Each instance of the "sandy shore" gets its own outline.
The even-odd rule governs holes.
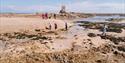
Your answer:
[[[47,27],[51,24],[53,32],[54,30],[54,23],[56,23],[58,27],[57,29],[63,29],[65,26],[65,22],[69,21],[67,19],[66,21],[51,19],[46,19],[36,18],[32,18],[18,17],[10,17],[12,18],[6,17],[0,17],[0,30],[1,34],[3,32],[9,32],[13,31],[11,32],[22,30],[28,30],[39,29],[43,29],[44,31],[45,27]]]
[[[72,23],[67,20],[63,20],[47,19],[46,20],[39,18],[34,18],[16,17],[10,17],[12,18],[6,17],[0,17],[0,62],[5,63],[18,63],[16,62],[25,63],[67,63],[85,63],[83,62],[90,63],[125,63],[124,58],[125,60],[125,53],[123,49],[123,51],[119,51],[117,48],[121,46],[125,46],[125,42],[119,42],[118,46],[111,41],[107,39],[103,39],[99,36],[91,37],[88,36],[88,33],[100,34],[103,33],[98,30],[89,29],[87,30],[79,26],[74,26],[73,23]],[[120,37],[125,37],[125,31],[124,29],[122,33],[115,33],[109,32],[106,34]],[[65,30],[65,23],[68,23],[68,29],[67,31],[63,30],[64,28]],[[49,27],[49,24],[53,25],[52,26],[52,30],[47,30],[46,27]],[[55,22],[58,26],[57,30],[54,29],[54,24]],[[17,38],[21,36],[26,38],[21,38],[19,39]],[[39,29],[39,31],[34,30],[36,29]],[[9,33],[10,34],[5,34],[5,33]],[[8,36],[10,37],[12,38],[8,38]],[[33,39],[36,38],[38,39]],[[50,59],[45,59],[48,58]],[[63,59],[66,58],[68,59]]]

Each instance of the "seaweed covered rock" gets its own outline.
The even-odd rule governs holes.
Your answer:
[[[96,37],[96,34],[92,33],[88,33],[88,36],[91,37]]]
[[[114,48],[113,45],[105,45],[98,47],[97,50],[104,54],[106,54],[112,52]]]
[[[121,33],[122,32],[122,28],[115,28],[111,27],[107,29],[107,32],[112,32]],[[103,31],[103,28],[101,28],[100,31]]]
[[[125,46],[119,46],[116,48],[120,51],[121,51],[125,52]]]
[[[120,28],[110,28],[106,31],[111,32],[121,33],[122,31],[122,29]]]
[[[115,44],[119,44],[119,42],[125,42],[125,37],[117,37],[109,35],[103,36],[100,35],[101,38],[104,39],[108,39],[114,43]]]

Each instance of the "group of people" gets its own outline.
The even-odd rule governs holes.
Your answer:
[[[52,26],[49,22],[49,27],[47,28],[46,26],[46,29],[51,30],[52,28]],[[55,22],[54,25],[54,29],[57,30],[58,26]],[[66,22],[65,23],[65,30],[68,30],[68,26]]]
[[[56,18],[56,14],[52,14],[44,13],[41,15],[42,19],[51,19],[53,17],[55,20]]]
[[[48,16],[48,13],[44,13],[46,14],[42,14],[42,18],[44,19],[48,19],[49,17],[49,19],[53,17],[55,20],[56,18],[56,14],[51,14],[51,16]],[[106,24],[104,24],[102,34],[104,36],[106,36],[107,28],[108,28]],[[59,27],[58,26],[55,22],[54,24],[54,28],[55,30]],[[68,30],[68,27],[66,21],[65,24],[65,30]],[[49,28],[46,27],[46,29],[47,29],[51,30],[52,28],[51,24],[49,24]]]
[[[41,15],[42,19],[48,19],[48,13],[44,13],[46,14],[42,14],[42,17]]]

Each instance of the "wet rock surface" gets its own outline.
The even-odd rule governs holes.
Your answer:
[[[122,29],[125,29],[125,24],[121,24],[111,23],[105,23],[99,22],[101,23],[92,22],[88,22],[84,21],[80,22],[79,21],[76,23],[82,23],[78,25],[80,26],[91,29],[97,29],[101,31],[103,31],[103,24],[106,24],[108,26],[107,31],[108,32],[112,32],[119,33],[123,32]]]

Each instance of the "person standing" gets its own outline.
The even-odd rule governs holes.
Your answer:
[[[54,22],[55,30],[57,29],[57,24],[55,23]]]
[[[45,17],[43,13],[42,15],[42,19],[46,18]]]
[[[49,24],[49,29],[50,31],[52,27],[50,23]]]
[[[56,19],[56,14],[54,14],[54,19]]]
[[[108,28],[105,23],[103,27],[103,31],[102,35],[105,36],[106,36],[107,28]]]
[[[45,13],[45,18],[48,19],[48,13]]]
[[[65,30],[68,30],[68,26],[66,22],[65,23]]]

